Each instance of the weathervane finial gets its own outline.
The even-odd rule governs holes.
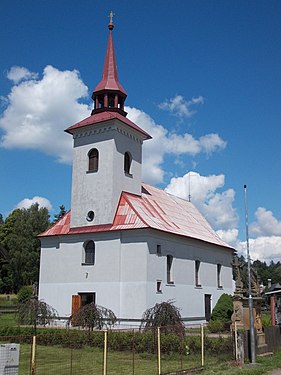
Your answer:
[[[116,15],[112,12],[114,11],[110,11],[109,16],[108,16],[110,20],[109,24],[108,26],[109,30],[113,30],[114,26],[113,21],[113,16]]]

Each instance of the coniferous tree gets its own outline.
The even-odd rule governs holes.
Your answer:
[[[64,205],[61,205],[60,207],[59,205],[60,211],[58,214],[54,215],[54,217],[53,224],[54,224],[60,220],[66,213],[66,210]]]

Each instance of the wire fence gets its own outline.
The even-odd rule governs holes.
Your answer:
[[[19,361],[18,372],[12,375],[81,375],[85,374],[114,375],[131,374],[135,375],[160,374],[179,374],[191,369],[197,369],[209,365],[216,364],[221,361],[229,361],[233,360],[232,347],[232,338],[231,334],[219,335],[208,335],[206,327],[202,326],[189,326],[181,333],[171,333],[169,327],[160,327],[154,330],[145,331],[133,330],[90,331],[80,330],[67,330],[48,333],[48,329],[39,331],[36,336],[26,335],[0,337],[0,344],[19,343]]]

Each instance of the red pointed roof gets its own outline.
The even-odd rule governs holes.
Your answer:
[[[109,90],[118,91],[122,92],[126,96],[128,95],[120,83],[118,79],[116,60],[114,51],[114,47],[112,34],[113,26],[112,21],[109,25],[109,30],[110,30],[107,47],[102,76],[102,80],[99,83],[95,88],[93,93],[97,93],[98,91]]]
[[[134,195],[129,193],[123,192],[119,202],[113,224],[85,226],[85,227],[70,228],[70,218],[71,212],[69,211],[61,220],[48,230],[41,234],[40,237],[88,233],[92,233],[121,230],[128,230],[146,228],[150,228],[173,234],[191,238],[214,244],[220,246],[234,250],[220,238],[192,203],[172,195],[164,191],[146,184],[142,184],[143,191],[141,196]]]

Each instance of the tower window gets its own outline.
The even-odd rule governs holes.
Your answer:
[[[103,108],[104,106],[104,97],[105,96],[101,95],[99,96],[98,97],[98,108]]]
[[[89,223],[90,222],[94,220],[95,215],[94,211],[89,211],[87,214],[86,219]]]
[[[95,148],[93,149],[91,149],[88,154],[89,161],[88,170],[90,172],[96,172],[98,171],[99,157],[99,153],[97,149]]]
[[[115,96],[111,94],[109,94],[108,97],[108,107],[113,108],[115,104]]]
[[[172,269],[173,261],[173,256],[171,255],[167,255],[167,284],[171,284],[175,283],[173,281]]]
[[[83,264],[86,265],[94,265],[95,263],[95,244],[93,241],[89,241],[85,244],[84,245],[84,255]]]
[[[124,171],[126,175],[132,176],[130,172],[132,159],[131,154],[129,152],[125,152],[124,157]]]

